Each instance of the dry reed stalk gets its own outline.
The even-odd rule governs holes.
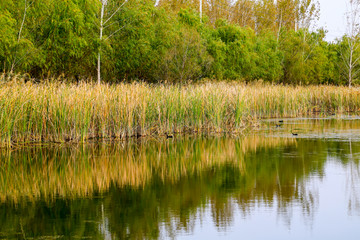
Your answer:
[[[49,81],[45,83],[36,84],[32,83],[23,83],[18,79],[13,81],[0,84],[0,146],[9,146],[16,143],[33,142],[82,142],[95,138],[120,139],[134,136],[153,135],[167,135],[175,133],[198,132],[231,132],[235,133],[248,124],[262,118],[307,116],[317,113],[326,114],[335,112],[340,113],[348,112],[357,113],[360,109],[360,91],[356,88],[328,86],[316,86],[302,87],[267,85],[246,85],[239,83],[206,83],[181,86],[167,85],[155,85],[140,83],[110,85],[106,84],[99,85],[90,83],[69,84]]]

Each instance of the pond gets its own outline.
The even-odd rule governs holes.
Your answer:
[[[108,142],[78,145],[42,145],[0,150],[0,239],[170,239],[358,239],[360,232],[360,118],[348,116],[339,118],[267,120],[257,129],[240,136],[176,136],[171,139],[144,139],[114,143]]]

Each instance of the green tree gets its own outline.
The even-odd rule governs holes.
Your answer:
[[[8,56],[11,56],[12,50],[14,47],[16,43],[16,29],[15,31],[16,21],[9,10],[13,7],[13,5],[12,1],[7,1],[5,0],[0,2],[0,23],[2,27],[0,29],[0,36],[1,34],[0,43],[0,68],[3,71],[9,70],[11,65],[11,58]]]
[[[360,30],[359,26],[360,20],[360,0],[349,0],[349,8],[346,14],[347,22],[347,31],[346,35],[342,39],[341,47],[340,52],[345,68],[347,72],[347,78],[348,86],[351,87],[354,81],[357,80],[360,66],[360,58],[359,54],[360,42]]]
[[[300,84],[318,84],[331,81],[332,75],[329,71],[332,71],[333,67],[329,65],[329,58],[332,54],[328,54],[328,44],[324,42],[325,33],[322,29],[315,32],[310,33],[306,30],[303,29],[298,31],[288,31],[283,33],[281,37],[281,43],[280,47],[284,54],[283,65],[284,76],[282,81],[283,83]],[[308,35],[304,43],[304,35]]]

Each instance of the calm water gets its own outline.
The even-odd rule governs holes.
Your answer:
[[[51,146],[40,146],[0,151],[0,239],[78,239],[82,238],[105,239],[295,239],[360,239],[360,119],[353,117],[338,119],[308,119],[286,120],[278,126],[278,120],[266,120],[260,129],[240,137],[178,137],[167,140],[145,140],[128,143]]]

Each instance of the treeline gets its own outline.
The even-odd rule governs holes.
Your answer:
[[[318,18],[319,12],[319,3],[315,0],[238,0],[235,1],[231,0],[159,0],[158,6],[166,8],[168,10],[176,12],[186,8],[192,8],[199,12],[202,11],[207,17],[211,24],[215,25],[216,21],[221,18],[238,25],[242,27],[249,27],[253,29],[257,32],[261,32],[270,30],[278,33],[283,28],[290,29],[309,28],[312,22]]]
[[[0,4],[0,71],[6,73],[28,73],[31,77],[39,78],[63,76],[69,80],[90,79],[96,80],[98,60],[100,59],[102,81],[113,82],[138,79],[153,82],[167,81],[171,82],[194,81],[205,78],[220,80],[224,79],[244,81],[262,80],[267,82],[293,84],[346,84],[347,80],[344,69],[346,63],[341,52],[346,44],[346,37],[334,43],[324,41],[326,30],[309,31],[310,27],[317,18],[319,7],[313,0],[283,0],[279,1],[267,0],[239,0],[235,2],[222,0],[203,0],[202,15],[199,14],[199,0],[162,0],[158,2],[153,0],[62,0],[2,0]],[[103,26],[103,35],[99,37],[99,30]],[[103,21],[100,11],[104,7]]]

